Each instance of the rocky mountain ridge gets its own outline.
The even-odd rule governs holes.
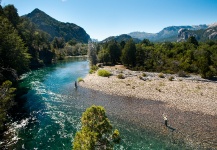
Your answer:
[[[215,24],[208,25],[202,24],[204,25],[183,26],[171,26],[164,28],[164,29],[157,33],[136,32],[132,32],[128,34],[134,38],[137,38],[141,40],[146,39],[148,39],[153,42],[157,42],[172,41],[170,42],[181,41],[186,40],[188,37],[193,36],[194,36],[199,40],[204,41],[202,40],[212,39],[216,39],[217,33],[216,31],[217,23],[213,23]]]
[[[178,32],[177,41],[177,42],[184,41],[186,41],[190,36],[194,36],[198,41],[215,40],[217,39],[217,23],[215,23],[210,25],[205,29],[195,30],[180,29]]]

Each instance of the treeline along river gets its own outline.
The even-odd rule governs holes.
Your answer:
[[[81,125],[80,120],[82,113],[87,108],[94,104],[103,106],[114,128],[117,128],[120,132],[122,139],[120,145],[116,146],[115,149],[129,150],[156,149],[186,149],[186,146],[179,142],[178,143],[173,141],[171,136],[162,136],[156,131],[145,128],[140,122],[141,118],[145,117],[139,110],[148,105],[161,105],[157,102],[138,100],[131,98],[107,95],[103,93],[80,87],[76,89],[74,87],[74,83],[78,77],[85,77],[89,71],[89,64],[86,58],[70,58],[56,64],[32,71],[22,75],[19,85],[20,89],[26,89],[27,93],[19,97],[19,99],[22,103],[21,110],[14,110],[14,114],[9,125],[9,130],[4,133],[3,139],[0,143],[0,149],[13,149],[18,150],[22,149],[31,150],[67,150],[72,149],[72,144],[76,131],[80,129]]]

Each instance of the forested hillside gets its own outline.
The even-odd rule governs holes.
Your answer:
[[[48,34],[38,29],[35,24],[31,22],[27,19],[18,17],[17,9],[12,5],[8,5],[2,8],[0,4],[0,24],[1,22],[0,31],[0,90],[0,131],[4,129],[4,122],[7,121],[7,113],[14,104],[13,100],[15,95],[15,88],[12,88],[12,83],[16,83],[18,76],[33,68],[37,68],[47,64],[51,63],[55,55],[51,50],[50,42],[48,40]]]
[[[53,40],[54,37],[61,37],[67,42],[73,39],[77,41],[78,42],[87,43],[90,38],[90,36],[86,33],[84,29],[80,27],[75,24],[71,23],[65,23],[58,21],[55,19],[51,17],[42,11],[38,9],[35,9],[30,13],[24,16],[23,17],[23,18],[27,18],[34,23],[43,31],[49,34],[50,36],[49,40]]]

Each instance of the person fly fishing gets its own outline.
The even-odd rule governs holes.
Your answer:
[[[77,90],[77,81],[75,81],[75,87]]]
[[[163,115],[164,123],[167,128],[168,125],[168,120],[166,115],[164,113]]]

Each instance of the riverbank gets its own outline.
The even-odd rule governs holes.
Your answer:
[[[162,114],[166,115],[172,128],[176,129],[177,137],[184,138],[184,141],[188,143],[195,143],[197,146],[217,148],[216,138],[217,132],[217,100],[216,102],[217,97],[216,93],[217,89],[217,82],[202,79],[198,76],[183,77],[179,77],[175,75],[164,75],[165,78],[158,77],[159,73],[153,73],[145,72],[146,76],[147,77],[141,78],[143,72],[137,72],[128,70],[119,65],[114,67],[104,67],[104,69],[109,70],[113,74],[110,78],[100,77],[95,73],[87,75],[84,79],[84,82],[79,83],[80,86],[102,92],[111,95],[125,96],[134,99],[150,100],[157,103],[159,102],[163,104],[159,107],[155,107],[154,105],[150,105],[144,110],[131,110],[134,111],[138,111],[148,118],[144,124],[144,126],[152,122],[156,123],[161,122],[158,126],[160,132],[164,133],[164,127],[162,123],[163,118]],[[126,79],[118,79],[117,74],[123,74]],[[168,80],[171,76],[175,77],[172,81]],[[131,109],[137,109],[136,107]]]

